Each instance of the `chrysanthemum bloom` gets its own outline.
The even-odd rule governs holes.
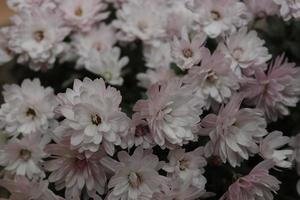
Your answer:
[[[273,0],[274,2],[280,6],[280,14],[283,18],[284,20],[288,20],[292,18],[293,17],[297,19],[300,17],[300,2],[297,0]]]
[[[196,66],[190,69],[188,74],[185,78],[186,83],[194,85],[196,91],[196,95],[201,98],[205,103],[206,101],[206,106],[210,106],[212,100],[218,103],[221,103],[228,100],[237,89],[239,89],[239,84],[237,76],[233,72],[230,67],[230,59],[226,58],[223,54],[218,51],[216,51],[211,55],[208,49],[202,49],[202,55],[203,57],[200,66]]]
[[[126,57],[120,57],[121,55],[121,49],[117,47],[116,47],[105,50],[104,52],[100,53],[96,50],[92,49],[89,53],[88,58],[85,63],[85,68],[89,71],[93,73],[101,76],[109,83],[113,85],[123,85],[122,70],[128,63],[130,58]]]
[[[157,156],[153,155],[151,151],[144,152],[142,148],[140,147],[135,150],[135,151],[131,157],[127,152],[123,151],[118,153],[118,158],[119,162],[108,157],[103,158],[101,161],[102,164],[114,172],[114,174],[109,181],[108,188],[112,190],[105,199],[110,200],[117,200],[121,199],[128,200],[140,200],[138,199],[151,200],[154,193],[160,191],[162,187],[166,187],[167,182],[165,177],[161,176],[157,171],[159,170],[159,161]]]
[[[219,43],[218,49],[227,57],[232,61],[231,66],[232,70],[238,75],[241,76],[241,70],[250,67],[252,64],[257,66],[265,63],[273,57],[269,53],[267,48],[263,46],[266,42],[264,40],[260,39],[255,31],[248,32],[247,28],[243,28],[226,38],[224,42]]]
[[[64,93],[58,95],[61,104],[57,109],[60,114],[65,117],[65,118],[59,127],[55,131],[57,135],[66,136],[71,136],[71,146],[78,148],[80,152],[87,150],[94,152],[98,151],[101,144],[108,154],[112,155],[114,152],[114,145],[121,145],[121,136],[127,133],[129,126],[129,118],[121,110],[119,106],[122,98],[119,91],[112,87],[107,86],[107,88],[103,79],[97,79],[93,81],[87,78],[86,78],[82,81],[75,79],[73,89],[69,89]]]
[[[4,64],[8,62],[13,59],[13,52],[9,49],[8,44],[8,38],[7,33],[8,35],[9,28],[1,28],[0,31],[0,65]]]
[[[201,48],[206,40],[206,36],[203,34],[197,34],[190,38],[189,34],[185,28],[182,31],[180,39],[176,37],[175,37],[171,47],[171,51],[174,61],[182,70],[189,69],[193,66],[197,65],[200,61],[202,58],[202,53]]]
[[[107,4],[105,3],[101,0],[90,0],[86,1],[78,0],[67,0],[61,1],[57,0],[59,9],[63,12],[63,17],[69,26],[71,26],[83,32],[88,32],[92,30],[92,28],[95,24],[100,22],[108,17],[109,13],[109,12],[104,11],[107,9]]]
[[[49,182],[40,180],[40,181],[33,180],[29,181],[26,177],[22,176],[19,176],[14,179],[16,180],[2,179],[0,181],[0,186],[3,187],[10,192],[10,196],[9,199],[2,199],[5,200],[64,200],[64,199],[60,197],[55,195],[52,191],[48,189],[48,183]]]
[[[281,150],[279,149],[290,142],[290,138],[286,136],[283,136],[282,132],[278,131],[274,131],[268,134],[260,143],[260,152],[261,156],[265,159],[273,159],[276,163],[277,166],[285,168],[290,168],[292,165],[291,161],[286,160],[293,154],[293,150],[289,149],[283,149]]]
[[[40,168],[43,161],[42,159],[46,157],[46,153],[44,152],[44,148],[46,144],[46,140],[43,140],[40,134],[32,134],[25,136],[21,139],[14,138],[4,145],[0,146],[0,165],[4,167],[5,170],[11,174],[25,176],[29,178],[38,177],[45,177],[44,171]]]
[[[230,186],[228,190],[221,199],[222,200],[273,200],[273,195],[279,188],[280,181],[273,176],[269,174],[269,170],[276,164],[271,160],[267,160],[260,163],[255,167],[252,170],[249,174],[245,176],[240,178],[234,183]]]
[[[266,128],[267,124],[264,118],[263,113],[256,109],[244,108],[240,109],[242,98],[240,95],[235,95],[225,107],[221,107],[218,115],[213,114],[209,114],[200,122],[200,135],[208,135],[210,139],[205,148],[205,152],[207,156],[212,154],[220,157],[224,164],[227,160],[233,167],[239,166],[243,159],[247,160],[250,156],[259,152],[259,148],[257,144],[261,138],[267,134]]]
[[[145,64],[148,68],[155,69],[162,67],[167,68],[169,68],[173,60],[171,54],[171,46],[169,42],[160,42],[159,44],[155,46],[151,45],[143,45],[144,49],[143,48],[144,57],[146,64]]]
[[[272,0],[244,0],[245,3],[247,7],[250,11],[252,13],[253,17],[258,17],[262,18],[268,16],[274,15],[279,13],[279,6]]]
[[[42,9],[46,8],[50,8],[54,9],[56,6],[54,0],[6,0],[6,3],[9,8],[16,12],[25,11],[23,10],[29,9],[33,7],[39,7]]]
[[[120,29],[119,36],[120,40],[128,41],[132,41],[136,39],[139,39],[147,43],[152,43],[165,35],[165,15],[166,15],[165,11],[165,7],[160,5],[157,1],[139,0],[132,0],[127,3],[124,3],[121,8],[117,12],[117,19],[112,23],[116,28]]]
[[[196,124],[200,122],[200,117],[198,116],[202,113],[201,106],[199,103],[198,98],[193,95],[193,90],[187,86],[183,85],[182,79],[175,78],[170,80],[157,83],[150,87],[147,92],[148,100],[139,100],[134,107],[134,109],[148,124],[151,133],[155,143],[161,146],[165,145],[166,141],[172,144],[182,145],[188,141],[197,139],[193,132],[193,128],[195,128]]]
[[[299,100],[300,90],[300,71],[298,67],[295,67],[295,63],[290,63],[284,59],[284,55],[280,55],[282,56],[277,57],[273,63],[269,67],[268,71],[265,73],[261,68],[257,68],[255,72],[255,79],[248,79],[243,85],[244,90],[247,94],[248,103],[256,106],[264,112],[268,120],[272,121],[276,121],[279,116],[285,116],[289,114],[289,110],[288,107],[295,107]]]
[[[236,30],[236,28],[244,26],[248,23],[248,12],[245,4],[237,0],[192,0],[188,3],[188,7],[194,12],[199,15],[198,19],[197,21],[203,30],[208,36],[213,38],[217,37],[223,33],[228,32],[232,32]]]
[[[58,103],[54,94],[53,89],[49,87],[45,88],[43,87],[38,79],[31,80],[25,79],[20,86],[14,84],[10,85],[5,85],[3,93],[5,103],[1,105],[0,114],[1,123],[5,130],[12,135],[17,135],[20,133],[25,134],[29,134],[37,132],[42,132],[46,131],[54,120],[54,110]]]
[[[207,163],[205,158],[203,156],[203,147],[199,147],[193,151],[189,152],[185,152],[185,150],[184,149],[180,149],[172,150],[169,152],[168,159],[169,162],[165,164],[166,165],[162,168],[166,171],[167,171],[169,176],[173,178],[179,178],[181,182],[181,184],[186,185],[191,185],[198,188],[199,190],[203,190],[205,189],[206,179],[203,175],[204,171],[204,167],[205,167]]]
[[[116,42],[116,37],[114,28],[111,26],[101,23],[100,25],[93,28],[90,32],[86,33],[82,33],[80,32],[73,35],[71,39],[72,39],[71,44],[75,49],[75,53],[79,58],[77,62],[77,67],[81,67],[82,66],[87,62],[89,62],[89,54],[92,50],[93,49],[101,53],[109,49],[111,49]]]
[[[14,53],[19,54],[18,62],[23,63],[29,62],[32,69],[37,70],[41,69],[45,70],[52,66],[56,60],[56,56],[60,54],[63,50],[63,41],[65,37],[70,33],[70,29],[65,26],[59,12],[49,9],[38,9],[38,7],[34,7],[29,10],[27,10],[20,12],[15,17],[13,21],[13,25],[9,33],[9,47]]]
[[[46,161],[44,165],[46,170],[51,172],[49,179],[50,182],[54,182],[57,190],[61,190],[66,187],[65,195],[66,199],[80,200],[80,197],[83,190],[86,191],[87,195],[92,198],[96,200],[101,200],[99,194],[103,195],[106,182],[106,176],[102,166],[100,162],[101,158],[105,155],[105,152],[101,149],[91,154],[87,157],[84,153],[80,153],[76,150],[72,150],[72,147],[69,140],[65,138],[66,139],[59,139],[56,144],[50,144],[46,146],[45,151],[51,155],[52,160]]]

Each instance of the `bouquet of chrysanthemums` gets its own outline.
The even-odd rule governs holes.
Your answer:
[[[300,186],[297,170],[300,176],[300,136],[299,132],[300,112],[296,107],[300,97],[300,69],[296,63],[300,63],[300,27],[297,21],[300,17],[300,0],[71,0],[6,0],[7,5],[14,13],[8,25],[0,28],[0,48],[1,82],[5,82],[2,88],[2,101],[0,109],[0,199],[7,200],[216,200],[295,200],[300,198]]]

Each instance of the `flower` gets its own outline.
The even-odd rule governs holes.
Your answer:
[[[200,190],[205,190],[206,179],[203,175],[204,171],[204,167],[205,167],[207,163],[205,158],[203,156],[203,147],[199,147],[193,151],[189,152],[185,152],[185,150],[183,149],[179,149],[171,150],[169,153],[168,158],[169,162],[162,168],[169,173],[167,174],[173,178],[179,178],[182,184],[185,185],[191,185],[198,188]]]
[[[285,136],[283,136],[282,132],[278,131],[273,131],[263,139],[260,143],[260,153],[264,159],[273,159],[276,163],[277,166],[285,168],[289,168],[292,166],[292,162],[285,160],[293,154],[293,150],[289,149],[280,150],[278,149],[289,143],[290,139],[289,137]]]
[[[102,53],[99,53],[99,52],[95,50],[91,50],[89,53],[89,57],[86,63],[85,64],[86,69],[91,72],[95,74],[100,75],[109,83],[113,85],[122,85],[123,83],[123,79],[121,76],[121,70],[127,65],[129,61],[129,57],[124,57],[120,58],[121,52],[120,48],[116,47],[107,50]]]
[[[56,135],[65,137],[70,136],[71,138],[71,145],[76,148],[81,152],[88,151],[97,152],[100,146],[103,146],[107,153],[111,155],[114,153],[114,145],[121,145],[121,136],[127,134],[129,126],[129,118],[121,110],[119,106],[122,98],[119,91],[112,87],[106,86],[103,79],[96,79],[93,81],[88,78],[86,78],[82,81],[75,79],[73,89],[68,89],[65,93],[57,94],[60,101],[60,105],[57,109],[60,114],[65,117],[65,118],[60,125],[55,131]]]
[[[205,152],[207,156],[212,154],[220,157],[224,164],[227,160],[233,167],[239,166],[242,160],[244,159],[248,160],[249,156],[256,154],[260,150],[257,144],[261,138],[267,134],[266,128],[267,124],[263,116],[263,113],[256,109],[244,108],[240,109],[240,105],[244,97],[238,94],[233,96],[227,105],[222,107],[217,115],[213,114],[209,114],[200,122],[200,135],[209,135],[210,140],[205,147]]]
[[[293,17],[297,19],[300,17],[300,4],[298,0],[273,0],[276,4],[280,6],[280,14],[283,18],[283,19],[287,21]]]
[[[56,5],[54,1],[52,0],[6,0],[6,3],[9,8],[16,12],[25,11],[23,10],[29,9],[33,7],[39,7],[42,9],[46,8],[50,8],[52,9],[56,8]]]
[[[230,67],[230,60],[224,57],[224,55],[218,51],[216,51],[211,55],[208,49],[202,49],[202,57],[201,66],[196,66],[191,68],[185,78],[185,83],[193,85],[196,91],[196,95],[205,102],[207,107],[209,107],[212,100],[219,103],[226,102],[239,88],[239,81],[237,77],[233,72]]]
[[[70,29],[65,26],[61,17],[60,13],[51,9],[38,9],[38,7],[34,7],[29,10],[27,10],[20,12],[15,17],[13,21],[13,25],[10,29],[9,34],[9,48],[15,53],[19,55],[18,62],[21,63],[25,63],[29,62],[32,69],[37,71],[41,69],[45,70],[49,68],[53,65],[55,61],[57,56],[62,52],[64,47],[63,42],[64,38],[70,33]]]
[[[262,18],[268,16],[274,15],[278,13],[279,13],[279,6],[275,4],[276,3],[272,0],[246,0],[244,1],[247,7],[251,12],[253,15],[253,17],[258,17]]]
[[[107,18],[109,14],[109,12],[105,12],[107,5],[101,0],[91,0],[87,1],[77,0],[66,0],[62,1],[56,0],[58,2],[58,6],[61,11],[62,11],[64,20],[66,21],[69,26],[71,26],[76,29],[83,32],[90,32],[95,24]]]
[[[183,84],[182,80],[175,78],[168,81],[163,81],[155,84],[148,89],[147,94],[148,100],[139,100],[135,105],[133,109],[135,111],[147,122],[151,133],[155,143],[161,146],[165,145],[166,141],[172,144],[182,145],[188,141],[197,139],[193,132],[193,129],[200,120],[199,116],[202,112],[198,99],[193,94],[193,90]]]
[[[264,40],[260,39],[255,31],[248,32],[246,28],[242,28],[237,32],[231,35],[226,39],[224,43],[219,44],[218,48],[225,56],[229,58],[232,62],[231,66],[237,75],[241,76],[241,70],[250,67],[252,64],[257,66],[265,63],[273,57],[269,53],[267,48],[263,46],[265,42]]]
[[[134,200],[143,199],[148,200],[152,199],[153,193],[160,191],[162,186],[166,186],[166,178],[158,174],[159,166],[159,161],[157,156],[153,155],[151,151],[145,152],[142,148],[138,147],[134,152],[131,157],[127,152],[123,151],[118,153],[118,158],[119,162],[111,158],[107,157],[102,158],[101,163],[110,170],[114,172],[114,174],[109,181],[108,186],[109,189],[112,189],[111,193],[105,198],[108,200],[123,199]]]
[[[295,63],[290,63],[284,59],[284,54],[276,58],[274,62],[271,63],[267,72],[265,72],[260,68],[256,68],[255,73],[255,79],[250,79],[246,80],[243,84],[242,90],[246,92],[248,101],[249,104],[254,105],[265,113],[266,118],[271,121],[276,121],[279,116],[284,116],[289,114],[289,110],[288,107],[295,107],[299,100],[300,90],[300,72],[299,68],[295,67]]]
[[[117,19],[112,23],[116,28],[120,30],[119,34],[119,39],[125,41],[132,41],[136,39],[140,39],[146,43],[153,43],[157,40],[161,38],[165,35],[165,31],[164,27],[166,22],[165,21],[165,10],[163,6],[155,1],[139,0],[131,0],[126,3],[122,4],[121,8],[117,10]]]
[[[148,68],[155,69],[162,67],[166,68],[170,68],[169,67],[173,60],[171,54],[171,46],[169,42],[160,42],[159,45],[155,46],[151,45],[144,45],[144,51],[143,49],[145,61]]]
[[[77,151],[72,149],[69,138],[64,138],[62,139],[56,139],[57,144],[48,144],[45,149],[46,152],[51,155],[51,160],[45,162],[45,169],[51,173],[48,179],[50,182],[54,182],[57,190],[62,190],[60,189],[66,188],[65,195],[66,199],[70,199],[79,200],[83,189],[88,193],[86,194],[96,200],[101,200],[99,194],[103,195],[106,182],[106,176],[100,161],[104,157],[105,153],[102,149],[88,155],[87,157],[84,153],[80,153]]]
[[[292,137],[290,141],[290,145],[293,149],[294,154],[293,154],[292,158],[296,163],[296,169],[299,176],[300,174],[300,134],[295,135],[297,136]],[[300,196],[300,180],[298,180],[296,187],[298,193]]]
[[[13,59],[13,53],[8,46],[8,39],[9,37],[7,35],[9,31],[9,27],[7,28],[1,28],[0,31],[0,65],[2,65],[8,62]]]
[[[245,4],[239,1],[235,0],[192,0],[188,3],[188,7],[195,13],[198,14],[198,18],[197,22],[206,34],[211,38],[215,38],[226,32],[234,32],[238,28],[246,25],[249,21],[248,17],[248,13]]]
[[[175,37],[171,47],[171,51],[174,61],[182,70],[186,69],[190,69],[193,66],[199,64],[200,61],[202,57],[201,48],[203,45],[206,39],[206,35],[197,34],[192,38],[190,40],[188,33],[186,29],[183,29],[181,34],[181,38],[179,39]]]
[[[21,133],[25,135],[37,132],[43,132],[47,131],[51,124],[55,121],[54,116],[55,118],[54,110],[58,103],[55,96],[52,88],[41,86],[40,79],[32,79],[34,80],[25,79],[20,86],[15,84],[9,85],[4,85],[4,89],[3,94],[5,103],[1,105],[0,111],[0,115],[1,123],[5,130],[12,135],[17,135]]]
[[[276,164],[271,160],[267,160],[260,163],[255,167],[251,171],[248,175],[240,178],[234,183],[230,186],[228,190],[223,196],[220,200],[251,200],[256,199],[273,200],[273,193],[279,190],[279,186],[280,182],[273,176],[269,174],[269,170]]]
[[[42,180],[38,181],[34,180],[29,181],[28,179],[23,176],[18,176],[14,179],[16,180],[2,179],[0,181],[0,186],[3,187],[9,191],[11,195],[10,196],[8,200],[64,200],[64,199],[60,197],[55,195],[52,191],[48,189],[48,182]],[[5,200],[7,199],[2,199]]]
[[[7,144],[0,146],[0,165],[5,167],[4,169],[12,174],[18,175],[25,176],[31,179],[34,177],[44,177],[45,175],[43,170],[41,169],[42,159],[46,157],[46,153],[43,151],[47,141],[40,136],[42,135],[37,134],[25,135],[22,139],[13,138]]]

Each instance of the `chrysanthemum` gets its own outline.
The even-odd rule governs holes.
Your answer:
[[[233,167],[239,166],[242,160],[247,159],[252,155],[258,153],[259,149],[257,144],[263,136],[267,135],[266,126],[267,125],[262,113],[259,110],[247,108],[240,109],[242,98],[240,95],[235,95],[226,106],[221,108],[218,115],[213,114],[209,114],[200,122],[200,135],[208,135],[210,139],[205,148],[205,152],[207,156],[212,154],[220,157],[224,163],[228,161]]]
[[[106,176],[103,170],[104,169],[100,162],[101,158],[105,155],[105,152],[101,149],[95,152],[88,155],[88,156],[83,153],[79,153],[77,150],[73,150],[69,140],[65,138],[66,139],[62,139],[56,140],[57,144],[48,144],[45,149],[45,151],[52,156],[50,156],[51,160],[45,162],[44,166],[47,171],[52,172],[48,178],[50,182],[54,182],[58,191],[66,187],[65,194],[66,199],[80,200],[80,197],[83,190],[86,191],[87,195],[92,198],[96,200],[101,200],[101,197],[99,195],[103,194],[106,182]]]
[[[37,134],[25,135],[22,139],[17,139],[15,138],[11,140],[6,144],[0,147],[0,165],[3,166],[6,171],[14,175],[18,175],[25,176],[29,178],[38,177],[43,177],[45,176],[44,172],[41,168],[42,159],[46,157],[46,153],[44,152],[44,148],[46,144],[42,139],[41,135]]]
[[[40,9],[49,8],[55,9],[56,5],[54,1],[55,0],[6,0],[6,3],[9,8],[16,12],[19,12],[24,10],[29,9],[33,7],[40,7]]]
[[[193,132],[193,128],[195,128],[196,124],[200,122],[201,106],[197,98],[193,94],[193,90],[186,86],[184,86],[182,80],[175,78],[170,80],[157,83],[150,87],[147,92],[148,100],[139,100],[134,107],[134,111],[138,112],[142,118],[146,120],[155,143],[162,146],[167,142],[180,145],[189,141],[197,139]]]
[[[242,28],[237,32],[231,35],[225,39],[224,43],[219,43],[218,49],[227,57],[232,61],[231,66],[232,70],[238,75],[241,76],[241,70],[250,67],[252,64],[257,66],[265,63],[273,57],[269,53],[267,48],[263,46],[265,42],[264,40],[260,39],[255,31],[248,32],[247,28]]]
[[[300,134],[295,135],[297,136],[292,137],[291,142],[290,140],[290,145],[293,149],[294,150],[294,154],[293,154],[292,158],[295,162],[297,166],[296,165],[296,169],[299,176],[300,174]],[[298,194],[300,195],[300,181],[299,179],[296,186]]]
[[[167,68],[169,68],[170,65],[173,60],[171,54],[171,46],[169,42],[160,42],[159,45],[154,46],[152,45],[144,45],[143,54],[144,52],[144,57],[146,64],[145,64],[148,68],[155,69],[162,67]]]
[[[8,41],[9,37],[8,36],[9,28],[1,28],[0,31],[0,65],[4,64],[8,62],[13,59],[13,52],[9,49],[8,45]]]
[[[59,127],[55,131],[57,135],[66,136],[71,136],[71,146],[78,148],[80,152],[87,150],[94,152],[98,151],[101,144],[107,152],[111,155],[114,153],[114,145],[121,145],[121,136],[127,133],[129,126],[129,118],[121,110],[119,106],[122,98],[119,91],[112,87],[108,86],[106,87],[105,82],[101,79],[97,79],[93,81],[87,78],[82,81],[75,79],[73,89],[69,89],[64,93],[58,95],[61,104],[60,105],[57,110],[65,118]]]
[[[289,149],[279,149],[290,142],[290,138],[286,136],[283,136],[282,132],[278,131],[274,131],[268,134],[260,143],[260,152],[261,156],[265,159],[273,159],[276,163],[277,166],[285,168],[290,168],[293,164],[287,159],[293,154],[293,150]]]
[[[300,90],[300,72],[299,68],[295,66],[295,63],[290,63],[284,59],[284,55],[280,55],[282,56],[277,57],[273,63],[271,63],[267,72],[264,72],[261,68],[257,68],[255,72],[255,79],[251,79],[246,81],[243,85],[244,90],[248,93],[248,103],[254,105],[258,108],[262,110],[265,114],[268,120],[275,121],[277,120],[279,116],[284,116],[289,114],[289,110],[288,107],[295,107],[299,100]]]
[[[292,18],[293,17],[297,19],[300,17],[300,2],[297,0],[273,0],[274,2],[280,6],[280,14],[283,18],[284,20],[288,20]]]
[[[279,13],[279,6],[275,4],[276,3],[272,0],[246,0],[244,1],[247,7],[250,11],[252,13],[253,17],[264,17],[274,15],[278,13]]]
[[[24,134],[28,134],[41,131],[42,132],[46,131],[54,120],[54,110],[58,103],[54,94],[53,89],[49,87],[45,88],[43,87],[38,79],[31,80],[25,79],[20,86],[14,84],[10,85],[5,85],[3,93],[5,103],[1,105],[0,114],[0,122],[7,132],[13,135],[17,135],[20,133]]]
[[[158,174],[159,166],[159,161],[157,156],[153,155],[151,151],[145,153],[142,148],[138,147],[135,151],[131,157],[127,152],[123,151],[118,153],[118,158],[119,162],[108,157],[103,158],[101,161],[102,164],[114,172],[114,174],[109,181],[108,188],[112,190],[105,199],[110,200],[116,200],[120,199],[129,200],[140,200],[138,199],[151,200],[154,193],[160,191],[162,187],[166,187],[166,178]]]
[[[107,18],[109,14],[109,12],[105,12],[107,5],[101,0],[90,0],[86,1],[78,0],[62,0],[64,1],[55,0],[58,2],[58,6],[61,11],[62,11],[64,20],[66,21],[68,25],[73,27],[83,32],[89,32],[95,24]]]
[[[223,196],[221,200],[261,200],[259,199],[268,200],[273,200],[273,195],[279,188],[280,181],[273,176],[269,174],[269,170],[276,164],[271,160],[267,160],[260,163],[247,175],[238,179],[237,181],[230,186],[228,190]]]

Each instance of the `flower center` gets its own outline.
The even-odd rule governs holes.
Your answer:
[[[221,18],[221,14],[217,11],[213,10],[212,9],[211,14],[212,19],[216,21],[220,19]]]
[[[32,119],[36,117],[36,113],[34,109],[30,108],[28,108],[26,112],[26,116],[29,117],[33,118]]]
[[[41,42],[45,37],[44,31],[40,30],[36,31],[34,33],[34,38],[37,42]]]
[[[143,125],[139,124],[141,125],[136,126],[135,132],[135,136],[140,137],[144,136],[145,135],[150,132],[149,127],[147,125]]]
[[[187,58],[191,58],[193,55],[193,50],[190,48],[186,48],[182,50],[183,55]]]
[[[102,123],[102,119],[101,118],[98,114],[93,114],[95,115],[91,115],[91,120],[93,124],[97,126],[101,124]]]
[[[208,73],[207,78],[208,82],[213,83],[218,79],[218,78],[214,71],[210,70]]]
[[[81,17],[83,15],[83,11],[81,7],[77,7],[75,10],[74,14],[79,17]]]
[[[19,154],[21,159],[24,161],[28,161],[31,157],[31,151],[30,151],[26,149],[22,149]]]
[[[110,81],[111,80],[113,75],[111,74],[113,73],[107,71],[103,73],[103,77],[106,78],[104,79]]]
[[[238,47],[234,49],[233,53],[233,57],[237,60],[241,59],[242,55],[244,52],[244,50],[242,48]]]
[[[130,186],[133,188],[138,188],[141,183],[142,183],[142,179],[141,178],[137,173],[133,172],[131,172],[128,176]]]
[[[179,167],[181,171],[183,171],[189,167],[189,161],[187,159],[183,159],[179,161],[180,165]]]
[[[102,49],[102,44],[99,42],[95,42],[97,43],[94,43],[92,47],[98,51],[99,53]]]
[[[148,27],[148,25],[146,21],[140,20],[142,21],[138,21],[137,24],[137,26],[140,31],[145,31]]]

